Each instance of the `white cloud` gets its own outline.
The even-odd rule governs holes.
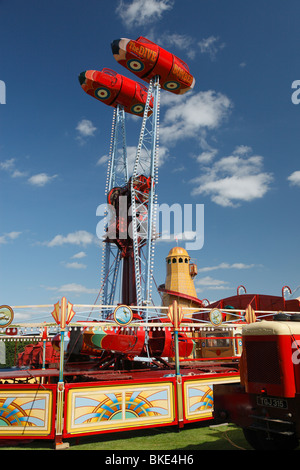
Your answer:
[[[209,54],[211,60],[215,60],[215,59],[217,52],[225,47],[225,43],[219,43],[219,38],[217,37],[212,36],[203,39],[197,43],[202,54]]]
[[[22,171],[16,168],[16,159],[13,158],[0,162],[0,169],[5,171],[13,178],[23,178],[28,176],[29,171]],[[44,172],[33,175],[27,179],[28,183],[33,186],[42,187],[44,186],[57,177],[59,175],[49,175]]]
[[[190,48],[193,42],[192,38],[186,35],[181,35],[177,33],[172,33],[174,34],[165,34],[164,36],[164,40],[169,43],[167,44],[173,45],[177,47],[182,50]]]
[[[42,187],[44,186],[57,177],[57,175],[51,175],[53,176],[48,175],[45,173],[40,173],[30,177],[28,180],[29,184],[33,185],[34,186]]]
[[[191,180],[192,183],[196,185],[191,194],[196,195],[203,194],[211,197],[212,201],[219,205],[226,207],[226,206],[237,207],[240,202],[248,202],[263,197],[267,192],[273,179],[271,174],[263,171],[263,157],[257,155],[245,157],[245,153],[251,150],[249,147],[242,146],[236,148],[232,155],[222,158],[216,162],[210,167],[201,169],[201,176]]]
[[[14,169],[15,163],[15,159],[13,158],[11,159],[9,159],[2,162],[0,162],[0,168],[1,170],[10,171]]]
[[[186,170],[186,167],[183,165],[179,167],[175,167],[171,169],[172,173],[177,173],[182,172]]]
[[[298,186],[300,186],[300,171],[298,170],[299,171],[295,171],[287,178],[291,185]]]
[[[98,289],[90,288],[88,288],[82,285],[74,283],[69,283],[71,284],[66,284],[62,286],[59,288],[59,292],[64,292],[69,293],[71,292],[80,294],[83,293],[90,294],[94,294],[98,293]]]
[[[21,171],[17,169],[16,170],[15,164],[16,160],[13,158],[0,162],[0,170],[3,170],[8,172],[12,178],[22,177],[26,177],[28,173],[26,172]]]
[[[60,235],[56,235],[51,241],[43,243],[49,247],[60,246],[61,246],[65,244],[84,245],[88,245],[95,242],[96,241],[96,237],[90,233],[86,231],[82,230],[67,234],[66,236]]]
[[[150,153],[144,148],[141,149],[139,164],[137,169],[138,173],[147,174],[150,170]],[[135,146],[127,146],[127,157],[128,171],[129,175],[132,175],[134,164],[136,159],[137,147]],[[160,144],[158,151],[158,167],[162,166],[168,158],[169,154],[168,148]],[[123,164],[122,167],[123,169]]]
[[[176,98],[172,97],[165,100],[164,103],[169,105],[160,128],[160,141],[165,144],[175,143],[179,139],[194,137],[202,130],[212,130],[217,128],[228,115],[232,107],[230,99],[221,93],[217,93],[212,90],[202,92],[187,94]]]
[[[157,36],[152,30],[148,35],[149,38],[169,51],[175,53],[170,49],[175,48],[183,52],[188,58],[192,60],[196,58],[200,54],[208,54],[211,60],[214,61],[216,59],[217,53],[225,48],[225,43],[220,41],[220,37],[211,36],[203,39],[199,41],[194,37],[190,36],[186,34],[172,33],[168,30]],[[184,57],[179,57],[184,60]]]
[[[109,156],[107,155],[103,155],[103,156],[99,158],[96,165],[104,165],[108,162],[109,158]]]
[[[83,143],[85,138],[92,137],[95,133],[97,129],[90,120],[86,119],[83,119],[77,123],[76,129],[78,132],[77,140],[79,140],[81,144],[82,143]]]
[[[127,149],[127,157],[128,171],[131,176],[134,164],[135,163],[137,148],[136,146],[127,146],[126,151]],[[158,150],[158,166],[162,166],[168,157],[168,148],[161,145]],[[149,167],[150,163],[150,159],[149,154],[145,148],[142,148],[141,151],[140,160],[145,162],[145,165]],[[106,165],[109,159],[109,155],[104,155],[99,158],[96,165],[103,166],[101,165]],[[120,162],[120,167],[121,171],[124,167]],[[120,148],[119,153],[120,157],[122,151]],[[118,173],[118,165],[116,170]],[[142,167],[141,170],[142,172]]]
[[[191,231],[177,232],[179,233],[172,234],[165,230],[160,235],[159,233],[159,238],[157,238],[157,242],[164,242],[185,241],[191,241],[196,239],[197,233],[196,231]]]
[[[162,145],[158,147],[158,167],[160,167],[165,163],[169,156],[169,152],[168,148]]]
[[[86,253],[82,251],[77,253],[73,256],[72,255],[72,259],[81,259],[85,257],[86,257]]]
[[[197,292],[202,292],[208,290],[223,290],[230,289],[229,283],[226,281],[215,279],[209,276],[208,276],[195,280],[195,287]]]
[[[93,136],[96,130],[98,130],[94,126],[90,120],[84,119],[78,123],[78,124],[76,128],[81,135],[85,137],[88,136]]]
[[[86,269],[87,266],[84,264],[76,262],[73,262],[69,263],[65,263],[65,267],[69,269]]]
[[[90,288],[88,288],[80,284],[72,283],[68,283],[70,284],[65,284],[59,287],[44,287],[48,290],[56,291],[58,292],[68,294],[66,293],[81,294],[96,294],[98,293],[98,289]]]
[[[5,244],[12,240],[14,240],[20,236],[22,232],[21,232],[14,231],[7,233],[1,236],[0,237],[0,244]]]
[[[234,155],[245,155],[251,153],[252,153],[252,148],[250,146],[242,145],[238,145],[233,152]]]
[[[199,267],[198,272],[207,272],[220,269],[250,269],[257,266],[258,265],[253,264],[237,263],[230,264],[228,263],[223,262],[218,265],[214,266],[200,268]]]
[[[134,26],[143,25],[152,21],[159,20],[164,12],[168,11],[173,7],[174,1],[172,0],[134,0],[129,3],[126,3],[122,0],[120,0],[118,5],[116,9],[116,12],[124,23],[129,27]]]
[[[11,173],[12,178],[25,177],[29,174],[26,172],[20,171],[16,169],[12,172],[12,175]]]
[[[13,240],[19,237],[22,232],[19,232],[13,231],[7,234],[7,236],[11,239]]]
[[[195,157],[198,162],[204,164],[206,164],[211,163],[211,162],[215,157],[217,153],[217,150],[215,149],[209,149],[211,150],[206,150],[204,151],[199,155]]]
[[[189,59],[194,59],[196,55],[197,50],[195,48],[194,44],[195,42],[193,38],[187,35],[183,35],[175,33],[164,32],[158,39],[152,39],[163,47],[168,50],[173,47],[178,49],[182,51],[186,54]],[[171,49],[170,52],[174,52]]]

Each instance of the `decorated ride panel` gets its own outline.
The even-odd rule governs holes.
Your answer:
[[[67,394],[65,416],[65,429],[66,435],[97,433],[134,428],[175,424],[176,418],[175,412],[174,387],[173,381],[169,380],[164,380],[153,383],[146,381],[142,383],[133,383],[126,385],[122,385],[116,383],[103,385],[97,384],[84,387],[75,386],[70,384],[66,385]]]
[[[55,433],[55,414],[56,392],[56,386],[47,385],[42,387],[38,385],[1,385],[0,396],[0,438],[18,437],[23,438],[29,437],[40,438],[53,438]]]

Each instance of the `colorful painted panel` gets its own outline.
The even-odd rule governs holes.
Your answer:
[[[184,392],[185,414],[185,420],[194,420],[208,418],[212,417],[213,411],[213,387],[214,383],[221,383],[234,382],[238,381],[236,376],[231,378],[227,378],[216,380],[212,383],[204,382],[203,380],[185,381],[184,384]]]
[[[196,383],[194,384],[186,384],[185,390],[186,418],[192,418],[197,419],[200,415],[211,416],[213,409],[213,384],[207,385]]]
[[[67,432],[72,434],[77,433],[85,433],[99,431],[103,430],[125,428],[136,426],[146,426],[155,423],[159,424],[164,423],[170,423],[174,421],[174,416],[173,383],[164,384],[159,385],[155,384],[151,385],[147,384],[132,386],[117,386],[90,388],[70,389],[68,394],[67,419]]]
[[[27,390],[16,390],[8,391],[2,390],[0,393],[0,436],[16,435],[29,436],[49,435],[51,431],[52,403],[52,391]]]

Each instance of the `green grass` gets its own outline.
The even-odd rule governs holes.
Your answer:
[[[198,423],[197,425],[188,425],[179,431],[173,427],[146,429],[142,429],[137,431],[102,434],[95,436],[86,436],[76,439],[66,440],[70,445],[69,450],[98,450],[117,451],[126,450],[133,451],[150,450],[154,452],[159,451],[178,450],[187,451],[210,450],[250,450],[251,448],[244,438],[242,430],[233,425],[224,425],[216,427],[210,425]],[[1,447],[1,450],[54,450],[54,442],[37,440],[14,447]]]

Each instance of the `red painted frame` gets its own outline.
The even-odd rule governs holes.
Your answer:
[[[7,384],[1,384],[0,389],[10,391],[16,391],[18,393],[23,390],[36,390],[38,391],[43,390],[47,391],[48,390],[52,391],[52,409],[48,411],[51,416],[51,424],[50,433],[46,435],[33,435],[35,434],[25,436],[23,435],[14,435],[10,434],[6,435],[1,435],[0,440],[14,441],[19,440],[33,440],[40,439],[51,440],[55,438],[55,422],[56,414],[57,392],[57,385],[55,384]]]

